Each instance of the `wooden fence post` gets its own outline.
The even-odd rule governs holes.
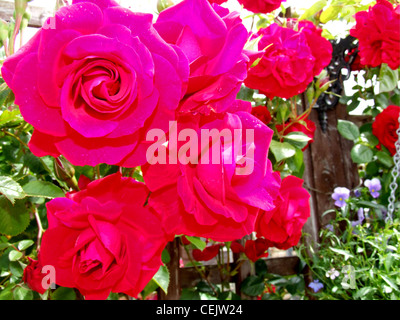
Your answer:
[[[167,244],[166,248],[170,256],[170,262],[166,265],[170,273],[170,281],[168,289],[168,294],[166,294],[160,289],[160,300],[180,300],[181,290],[180,267],[180,238],[175,238],[174,240]]]

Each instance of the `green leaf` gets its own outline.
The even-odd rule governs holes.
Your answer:
[[[265,286],[263,278],[256,276],[248,276],[243,282],[241,288],[242,293],[243,293],[249,296],[257,296],[261,295],[264,291]]]
[[[300,149],[303,149],[309,142],[312,139],[302,132],[291,132],[284,136],[285,141],[286,140],[290,140],[288,142],[294,146]]]
[[[154,292],[159,287],[157,283],[152,279],[151,279],[142,291],[141,294],[144,300],[149,294],[150,294]]]
[[[379,162],[386,166],[386,167],[390,168],[394,165],[393,158],[389,155],[382,151],[378,151],[376,155]]]
[[[24,200],[17,200],[13,206],[4,196],[0,196],[0,233],[6,235],[15,236],[19,234],[24,231],[30,222],[30,217],[29,212],[26,207]]]
[[[17,248],[18,246],[18,249],[22,251],[25,250],[34,244],[34,241],[32,240],[23,240],[19,242]]]
[[[23,158],[23,162],[25,166],[29,168],[29,170],[33,172],[34,173],[39,174],[46,173],[46,171],[40,159],[33,154],[34,153],[28,152],[24,154]]]
[[[154,276],[153,279],[157,284],[165,293],[166,295],[168,292],[168,288],[170,280],[170,276],[168,268],[165,266],[160,266],[159,270],[158,271]]]
[[[255,271],[258,276],[263,277],[267,274],[268,270],[267,265],[265,261],[261,259],[260,259],[255,262]]]
[[[200,297],[200,300],[218,300],[218,298],[207,293],[203,293],[201,292],[199,293]]]
[[[60,197],[65,197],[65,195],[63,191],[58,187],[52,183],[45,181],[30,181],[25,186],[24,184],[23,189],[28,196],[36,197],[51,198],[49,199]]]
[[[392,288],[397,291],[399,291],[399,287],[393,282],[394,281],[384,275],[380,274],[380,277]]]
[[[322,23],[326,23],[337,18],[341,10],[341,7],[336,5],[331,5],[325,10],[321,13],[320,18],[320,22]]]
[[[12,121],[21,121],[20,114],[19,110],[17,109],[10,111],[7,109],[3,111],[0,116],[0,127],[4,127],[7,124]]]
[[[2,83],[0,86],[0,106],[6,105],[5,104],[7,100],[9,100],[10,95],[12,95],[12,91],[11,90],[7,85],[6,83]],[[1,124],[1,117],[0,119],[0,126]]]
[[[32,300],[33,298],[33,291],[24,287],[20,286],[18,286],[14,289],[13,293],[15,301],[16,300]]]
[[[200,295],[198,291],[194,290],[191,288],[184,288],[182,289],[182,293],[180,299],[181,300],[200,300]]]
[[[345,138],[349,140],[353,140],[353,141],[359,138],[360,134],[358,127],[353,122],[345,120],[338,120],[338,123],[337,128],[340,134]]]
[[[51,295],[51,299],[54,300],[76,300],[76,294],[74,290],[75,289],[64,287],[58,287]]]
[[[371,162],[373,158],[373,154],[372,150],[368,147],[361,144],[357,144],[352,148],[351,153],[351,157],[353,161],[354,162],[359,164]]]
[[[2,194],[13,204],[15,203],[15,199],[21,199],[25,197],[26,196],[21,186],[11,178],[6,176],[0,176],[0,193]]]
[[[317,13],[325,7],[327,3],[327,0],[321,0],[317,2],[304,12],[300,18],[300,20],[308,19]]]
[[[13,276],[18,277],[22,277],[23,275],[23,271],[25,266],[25,264],[23,268],[23,264],[19,261],[10,261],[9,264],[9,269]]]
[[[13,290],[14,286],[10,285],[5,288],[5,289],[0,291],[0,301],[5,300],[12,300],[14,299]]]
[[[330,246],[330,250],[334,251],[335,252],[344,256],[345,261],[346,261],[350,258],[354,258],[354,255],[353,255],[349,252],[345,250],[338,249],[331,247]]]
[[[274,156],[277,162],[291,157],[295,155],[296,152],[296,148],[290,144],[286,142],[281,143],[277,141],[273,140],[272,140],[270,145],[270,149]]]
[[[397,87],[399,79],[398,70],[393,70],[385,63],[384,62],[381,66],[378,80],[379,80],[380,83],[379,90],[380,93],[384,92],[388,92],[392,91]]]
[[[237,99],[242,100],[248,101],[252,101],[253,99],[254,90],[246,87],[244,86],[242,86],[238,94],[237,95]]]
[[[203,250],[205,249],[206,245],[205,241],[204,241],[197,237],[186,236],[186,238],[194,247],[198,249]]]
[[[379,140],[378,139],[372,132],[368,131],[366,131],[361,134],[363,138],[367,140],[369,145],[372,147],[374,147],[378,145],[379,144]]]
[[[22,252],[14,250],[13,250],[9,252],[9,260],[12,261],[16,261],[20,259],[23,255]]]
[[[166,264],[168,264],[170,262],[171,258],[169,253],[167,249],[164,249],[162,252],[161,258],[163,263]]]
[[[296,152],[294,156],[286,160],[289,168],[292,172],[292,174],[300,178],[304,177],[303,176],[304,171],[305,167],[304,162],[304,156],[302,150],[301,150],[298,148],[296,148]]]

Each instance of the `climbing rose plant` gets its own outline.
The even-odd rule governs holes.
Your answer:
[[[303,179],[304,167],[303,154],[312,144],[317,125],[308,117],[319,96],[330,87],[325,71],[332,59],[333,46],[326,37],[317,10],[305,17],[279,18],[279,13],[285,11],[284,1],[238,1],[243,8],[252,12],[253,30],[246,28],[240,12],[231,11],[224,6],[224,1],[184,0],[174,5],[171,1],[158,1],[158,16],[130,11],[112,0],[73,0],[71,5],[61,6],[27,44],[15,51],[15,36],[27,24],[26,1],[16,1],[16,23],[0,24],[0,38],[5,58],[1,66],[0,99],[1,156],[0,177],[0,268],[0,298],[53,299],[63,298],[116,299],[121,296],[147,299],[159,288],[168,290],[168,254],[165,247],[177,237],[186,251],[191,265],[199,269],[202,262],[214,259],[225,249],[256,265],[269,255],[269,248],[290,249],[299,243],[304,225],[310,216],[310,196]],[[378,1],[377,5],[366,10],[357,6],[356,25],[350,32],[359,42],[360,68],[375,67],[386,62],[393,71],[398,65],[392,55],[398,43],[398,33],[390,31],[398,24],[399,10],[387,1]],[[395,134],[382,135],[382,122],[394,132],[398,115],[397,106],[392,105],[377,116],[371,130],[379,140],[375,149],[394,153]],[[257,275],[261,284],[255,293],[251,288],[252,277],[243,283],[242,292],[250,296],[276,293],[276,286],[267,284]],[[362,30],[361,25],[382,25],[377,46]],[[299,99],[309,99],[309,108],[299,111]],[[227,280],[238,272],[226,265]],[[382,52],[380,60],[369,61],[370,57],[378,57],[377,52]],[[221,294],[210,286],[216,297]]]

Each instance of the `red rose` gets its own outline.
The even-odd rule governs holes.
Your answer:
[[[193,258],[197,261],[208,261],[212,259],[218,254],[220,247],[219,243],[218,245],[214,245],[206,247],[204,250],[194,249],[192,252]]]
[[[111,292],[122,292],[134,297],[138,295],[158,270],[161,264],[161,254],[166,245],[173,238],[167,237],[161,226],[161,222],[159,216],[144,205],[148,195],[148,190],[145,185],[130,178],[124,178],[117,173],[88,184],[86,189],[76,192],[67,194],[65,198],[56,198],[47,203],[49,227],[44,233],[40,253],[40,264],[54,266],[56,273],[56,284],[65,287],[73,287],[79,289],[86,299],[106,299]]]
[[[398,120],[400,112],[400,106],[390,105],[379,114],[376,116],[375,120],[372,125],[372,130],[373,134],[377,137],[380,143],[388,149],[392,156],[396,153],[396,149],[395,144],[398,140],[397,129],[399,128],[399,124]],[[380,150],[380,144],[376,147]]]
[[[54,28],[41,28],[31,40],[15,54],[6,59],[1,71],[5,81],[13,91],[24,119],[35,127],[29,146],[32,152],[38,156],[51,155],[57,157],[62,153],[72,164],[82,166],[87,165],[94,166],[100,163],[130,167],[144,164],[147,145],[143,138],[146,132],[152,128],[159,128],[167,132],[169,120],[175,120],[175,112],[187,86],[189,68],[187,59],[180,49],[164,42],[152,25],[152,15],[134,13],[120,6],[115,1],[74,0],[72,5],[63,7],[56,12],[54,19]]]
[[[268,242],[268,246],[274,246],[280,249],[287,249],[296,245],[300,239],[303,226],[310,215],[310,203],[309,205],[310,194],[302,186],[303,180],[293,176],[288,176],[282,180],[280,194],[275,202],[276,208],[270,211],[265,211],[260,214],[256,222],[256,231],[258,237],[264,237]]]
[[[244,248],[243,245],[236,241],[232,241],[230,248],[232,251],[232,252],[237,254],[239,253],[244,252]]]
[[[361,11],[355,14],[356,24],[350,31],[350,35],[357,38],[359,42],[359,52],[362,64],[374,67],[380,66],[383,63],[387,63],[391,69],[396,70],[400,65],[400,11],[398,6],[394,9],[392,4],[385,0],[378,0],[376,5],[370,7],[368,11]]]
[[[41,294],[42,294],[48,289],[43,287],[43,278],[47,275],[44,273],[42,273],[42,266],[40,262],[39,264],[39,261],[31,259],[32,258],[28,257],[29,263],[25,269],[24,268],[23,276],[22,280],[33,290]]]
[[[353,61],[351,64],[351,70],[354,71],[359,71],[365,68],[366,66],[361,63],[361,59],[359,54],[359,50],[356,48],[352,50],[345,56],[345,61],[348,62],[350,61],[350,57],[353,56],[355,56]]]
[[[316,128],[316,126],[314,122],[304,117],[300,118],[297,120],[291,120],[283,125],[276,125],[276,128],[281,135],[286,135],[291,132],[301,132],[308,136],[311,140],[308,143],[302,150],[306,150],[310,143],[312,143]]]
[[[252,107],[251,112],[252,115],[256,117],[265,124],[267,125],[270,123],[271,119],[271,115],[267,107],[265,106],[255,106],[257,107]]]
[[[313,72],[315,76],[319,75],[324,68],[331,62],[332,58],[332,54],[333,50],[332,45],[329,41],[322,37],[322,29],[316,27],[311,21],[305,20],[291,19],[287,19],[287,27],[292,29],[297,30],[305,35],[311,52],[315,59],[315,63],[314,65]]]
[[[268,242],[268,241],[262,238],[259,238],[255,240],[247,240],[245,244],[245,247],[244,252],[249,259],[253,262],[255,262],[261,258],[269,256],[267,251],[269,247]]]
[[[267,13],[271,12],[280,7],[281,3],[287,1],[285,0],[238,0],[239,3],[243,5],[244,8],[255,13]]]
[[[245,83],[249,88],[257,89],[271,99],[276,96],[284,98],[289,98],[305,91],[307,87],[313,80],[331,60],[332,46],[329,41],[320,36],[321,31],[314,26],[311,22],[301,21],[298,24],[299,31],[292,29],[297,25],[293,19],[289,20],[288,27],[282,27],[275,23],[266,28],[260,29],[256,36],[262,36],[258,44],[258,49],[265,52],[258,64],[254,67],[250,68]]]

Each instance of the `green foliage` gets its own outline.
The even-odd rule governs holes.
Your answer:
[[[330,222],[331,230],[327,228],[321,230],[321,244],[315,244],[315,249],[311,249],[313,255],[307,256],[304,244],[295,251],[310,268],[314,279],[318,279],[325,287],[317,293],[310,292],[319,299],[338,300],[398,300],[400,296],[400,277],[398,272],[400,265],[400,254],[399,247],[400,243],[399,220],[395,220],[393,223],[384,221],[381,216],[382,212],[372,208],[367,212],[366,221],[361,224],[354,225],[354,217],[351,210],[346,215],[342,212],[337,212],[336,217]],[[354,286],[349,288],[350,278],[346,278],[346,273],[349,269],[354,278]],[[333,279],[327,276],[332,268],[340,273]]]

